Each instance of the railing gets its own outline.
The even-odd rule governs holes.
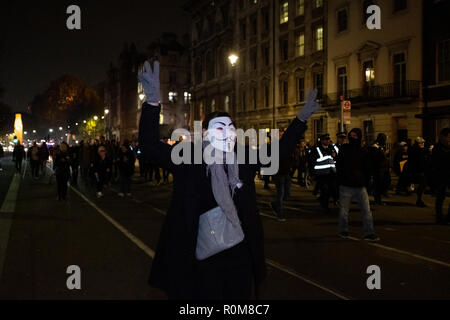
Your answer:
[[[344,100],[350,100],[352,104],[365,103],[375,103],[389,100],[405,98],[420,98],[421,81],[417,81],[409,80],[401,83],[394,83],[379,85],[373,85],[358,89],[348,90],[343,94],[341,93],[333,93],[323,96],[323,102],[324,106],[329,107],[338,106],[341,100],[341,96],[343,96]]]
[[[447,84],[443,84],[425,87],[424,90],[424,100],[425,98],[428,102],[429,101],[450,100],[450,83],[445,83]]]

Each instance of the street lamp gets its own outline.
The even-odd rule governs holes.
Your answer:
[[[64,129],[61,127],[59,127],[59,131],[62,131]]]
[[[236,67],[234,66],[236,65],[239,58],[236,54],[232,53],[233,54],[230,54],[228,58],[232,67]]]
[[[110,109],[105,109],[104,112],[105,115],[108,115],[110,111],[108,110]]]
[[[49,132],[52,133],[53,131],[53,129],[49,129]]]
[[[36,134],[36,130],[33,130],[33,134]]]
[[[98,120],[98,116],[95,115],[93,118],[95,122],[96,121]]]

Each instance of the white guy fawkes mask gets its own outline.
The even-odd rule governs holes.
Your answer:
[[[209,123],[208,128],[206,135],[206,139],[210,142],[213,147],[219,150],[226,152],[233,152],[236,141],[236,130],[232,121],[230,117],[217,117],[212,119]]]

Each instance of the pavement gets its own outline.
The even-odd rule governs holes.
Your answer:
[[[104,198],[96,199],[94,188],[80,180],[79,186],[70,188],[67,201],[56,201],[56,184],[48,169],[45,176],[33,180],[28,170],[20,175],[14,175],[14,169],[10,159],[3,159],[4,172],[0,172],[0,272],[0,299],[20,300],[25,299],[133,299],[142,300],[165,299],[165,295],[146,284],[164,216],[170,202],[172,190],[172,184],[152,185],[135,176],[131,197],[119,198],[115,185],[106,189]],[[450,299],[450,226],[434,225],[433,198],[427,194],[424,198],[427,208],[415,207],[415,197],[390,195],[385,206],[373,206],[376,233],[382,239],[377,243],[362,242],[362,228],[358,208],[353,204],[350,216],[350,240],[336,237],[338,209],[334,208],[328,213],[322,211],[312,193],[297,185],[293,185],[290,199],[285,204],[287,222],[278,222],[269,207],[276,190],[264,190],[262,181],[256,180],[257,194],[264,225],[266,258],[269,267],[267,280],[263,288],[261,299],[290,300],[393,299]],[[79,266],[81,273],[81,290],[68,290],[68,266]],[[380,268],[381,289],[369,290],[367,268],[374,265]],[[445,210],[450,204],[447,198]]]

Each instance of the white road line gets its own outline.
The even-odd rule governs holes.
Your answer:
[[[345,296],[335,291],[325,287],[312,280],[309,279],[299,274],[293,270],[274,261],[270,259],[266,259],[267,264],[279,270],[289,274],[311,285],[316,287],[337,297],[343,300],[350,300],[351,298]]]
[[[71,189],[95,209],[129,239],[145,252],[149,257],[154,258],[155,252],[125,228],[112,218],[75,188],[71,187]],[[294,271],[270,259],[266,259],[267,264],[271,265],[273,267],[291,275],[295,277],[337,297],[346,300],[350,299],[338,293],[300,275]],[[162,210],[149,205],[152,208],[161,213],[165,215],[166,213]]]
[[[450,268],[450,263],[448,263],[435,259],[427,257],[421,255],[398,249],[390,247],[376,243],[367,242],[368,245],[380,248],[385,250],[394,252],[400,254],[406,255],[411,257],[425,261],[444,266]],[[361,242],[361,239],[356,238],[352,237],[348,237],[348,239],[359,242]]]
[[[144,251],[147,255],[153,259],[155,255],[155,252],[145,244],[138,238],[135,236],[120,224],[107,214],[75,188],[71,187],[72,190],[83,199],[91,206],[95,209],[108,221],[123,234],[130,240],[138,247]]]
[[[15,211],[16,201],[21,179],[19,174],[14,175],[12,180],[8,191],[1,208],[0,213],[14,213]],[[12,222],[12,218],[8,218],[4,219],[0,219],[0,279],[2,274],[9,238],[10,230]]]

